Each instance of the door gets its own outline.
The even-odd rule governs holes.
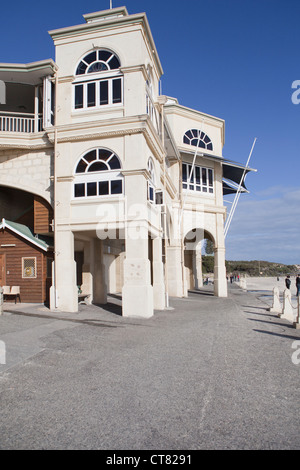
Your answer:
[[[0,254],[0,286],[6,285],[5,284],[5,273],[6,275],[5,268],[5,254]]]

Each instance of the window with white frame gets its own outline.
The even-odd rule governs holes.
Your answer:
[[[150,175],[150,179],[148,182],[148,200],[152,203],[156,202],[155,201],[155,175],[154,164],[152,158],[149,158],[147,168]]]
[[[160,117],[154,103],[153,92],[153,85],[151,73],[151,72],[148,66],[147,74],[146,87],[146,112],[149,116],[158,134],[160,134]]]
[[[22,278],[35,278],[37,277],[36,262],[36,257],[23,257],[22,260]]]
[[[81,60],[76,69],[74,85],[74,110],[98,108],[105,106],[110,106],[121,105],[123,102],[123,77],[120,71],[120,62],[116,54],[110,51],[102,49],[97,49],[89,53]]]
[[[214,194],[214,174],[213,169],[199,166],[195,165],[192,172],[192,164],[182,163],[182,186],[184,190],[199,192],[210,194]]]
[[[190,129],[184,134],[183,141],[186,144],[213,151],[213,145],[209,136],[200,130],[198,129]]]
[[[76,198],[97,197],[105,197],[123,194],[124,188],[124,179],[120,171],[121,169],[121,164],[119,159],[115,153],[110,150],[102,148],[96,148],[86,153],[76,165],[74,183],[74,192],[73,196]]]

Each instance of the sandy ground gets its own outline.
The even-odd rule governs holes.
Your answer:
[[[246,282],[247,290],[251,291],[252,290],[270,291],[272,293],[274,287],[278,287],[281,294],[282,294],[285,288],[285,277],[279,277],[279,280],[277,280],[277,277],[246,277]],[[296,276],[291,276],[291,288],[292,296],[296,295],[296,291],[295,282]]]

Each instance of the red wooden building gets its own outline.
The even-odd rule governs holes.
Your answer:
[[[49,303],[49,291],[51,284],[51,277],[53,254],[53,244],[50,239],[39,235],[34,235],[30,228],[22,224],[1,219],[0,228],[0,286],[20,286],[20,296],[21,302],[36,303]]]

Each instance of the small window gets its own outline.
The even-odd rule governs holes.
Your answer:
[[[37,277],[36,268],[36,257],[32,257],[30,258],[22,258],[22,278],[35,278]]]
[[[213,146],[211,140],[208,135],[198,129],[189,129],[184,135],[183,139],[183,143],[212,151],[213,150]]]

